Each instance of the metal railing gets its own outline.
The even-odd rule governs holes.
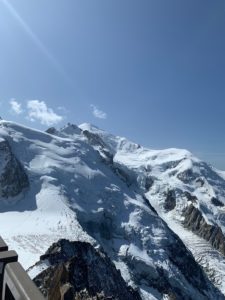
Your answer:
[[[18,261],[18,256],[16,252],[11,250],[9,251],[7,245],[4,240],[0,237],[0,300],[43,300],[45,299],[41,293],[30,278],[26,272]]]

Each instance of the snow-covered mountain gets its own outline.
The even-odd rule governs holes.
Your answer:
[[[82,124],[80,127],[86,132],[88,132],[102,139],[111,153],[113,153],[113,162],[122,170],[128,174],[132,174],[132,185],[138,187],[156,210],[158,214],[181,239],[192,252],[197,260],[217,286],[225,293],[225,239],[224,235],[225,231],[225,173],[210,166],[192,155],[189,151],[180,149],[152,150],[144,148],[123,138],[114,136],[96,127],[89,124]],[[97,145],[95,148],[101,151]],[[190,231],[196,234],[193,235]]]
[[[79,126],[69,124],[60,130],[51,128],[45,133],[10,122],[0,120],[0,222],[1,234],[10,246],[18,252],[23,265],[27,268],[34,264],[52,243],[62,238],[89,243],[95,247],[104,250],[120,271],[127,284],[138,290],[143,299],[225,299],[221,291],[225,293],[224,279],[225,275],[224,244],[224,228],[225,182],[223,173],[213,169],[193,156],[186,150],[171,149],[160,151],[146,149],[123,138],[112,135],[89,124],[83,124]],[[31,269],[31,273],[36,274],[49,266],[47,262],[42,268]]]

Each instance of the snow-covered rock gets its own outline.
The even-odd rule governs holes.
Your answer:
[[[29,181],[27,176],[21,164],[12,152],[9,144],[6,139],[0,138],[0,197],[4,199],[13,200],[17,196],[26,188],[29,186]]]
[[[36,264],[30,271],[31,272],[47,262],[48,263],[48,267],[35,277],[34,281],[41,290],[44,295],[50,300],[63,299],[75,299],[80,300],[84,299],[96,300],[94,299],[105,300],[110,299],[125,300],[141,300],[140,295],[130,287],[127,286],[119,271],[115,267],[106,254],[101,251],[94,248],[91,244],[84,242],[72,242],[65,240],[61,240],[52,245],[45,254],[41,257],[41,261]]]

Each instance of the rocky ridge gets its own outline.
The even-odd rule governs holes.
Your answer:
[[[48,261],[49,267],[37,276],[34,281],[46,297],[50,300],[63,300],[65,299],[84,300],[88,299],[93,300],[97,299],[102,300],[112,299],[119,300],[141,300],[139,294],[126,284],[121,275],[110,260],[106,253],[96,249],[88,243],[82,242],[70,242],[67,240],[61,240],[54,244],[53,244],[41,258],[40,264],[44,261]]]
[[[29,180],[27,175],[18,159],[15,156],[12,152],[11,148],[7,140],[3,139],[0,139],[0,193],[0,197],[5,198],[12,198],[19,195],[23,190],[29,186]]]
[[[210,243],[213,247],[214,248],[220,252],[225,256],[225,237],[221,229],[218,225],[214,225],[208,224],[202,215],[200,210],[196,208],[193,204],[191,204],[185,209],[184,214],[185,218],[183,222],[184,226],[189,229],[193,232],[197,234],[201,237],[210,242]]]

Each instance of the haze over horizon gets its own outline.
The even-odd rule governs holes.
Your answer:
[[[43,130],[50,126],[60,127],[69,122],[77,124],[88,122],[117,135],[124,136],[144,146],[154,149],[175,147],[188,149],[200,158],[225,171],[225,141],[223,137],[225,104],[225,1],[219,0],[215,1],[205,0],[194,1],[174,0],[112,1],[92,0],[44,1],[32,2],[24,0],[0,0],[0,36],[1,40],[0,59],[0,114],[2,118]]]

